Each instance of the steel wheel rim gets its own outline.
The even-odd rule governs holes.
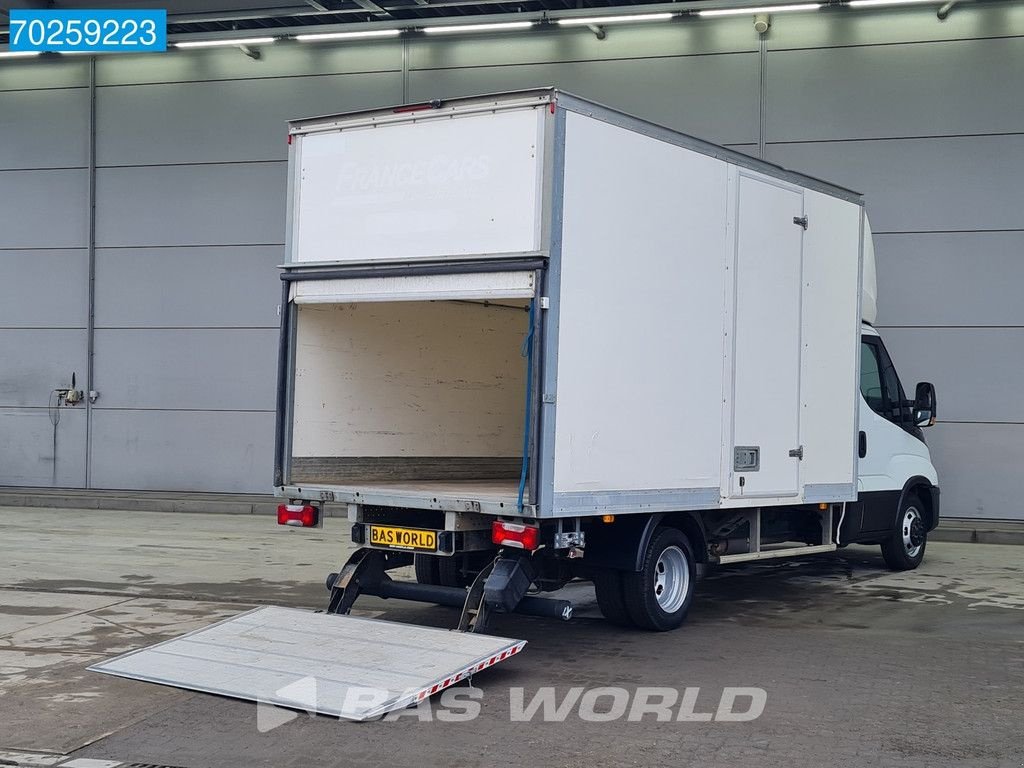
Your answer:
[[[924,528],[923,519],[919,511],[914,507],[909,507],[904,511],[901,521],[900,532],[906,554],[911,558],[916,557],[922,548],[924,540]]]
[[[674,545],[666,548],[660,555],[655,566],[653,590],[658,606],[667,613],[674,613],[680,609],[684,603],[689,590],[690,574],[687,554],[679,547]]]

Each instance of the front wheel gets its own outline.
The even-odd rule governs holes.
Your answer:
[[[896,571],[912,570],[918,567],[923,559],[927,543],[927,529],[920,499],[915,494],[908,494],[899,511],[897,527],[892,536],[880,545],[884,561],[889,568]]]
[[[623,575],[623,597],[632,622],[638,627],[658,631],[666,631],[678,628],[685,619],[693,599],[696,577],[695,563],[690,542],[684,533],[675,528],[659,527],[654,532],[644,552],[641,571],[637,572],[628,572]]]

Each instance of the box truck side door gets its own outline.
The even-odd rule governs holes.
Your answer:
[[[803,192],[796,188],[740,171],[738,175],[734,304],[732,397],[734,405],[727,495],[733,498],[795,496],[799,493],[799,450],[801,265],[803,228],[793,222],[803,216]]]

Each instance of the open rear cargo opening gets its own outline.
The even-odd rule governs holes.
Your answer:
[[[376,495],[422,496],[436,508],[439,495],[487,501],[498,507],[515,507],[523,464],[528,364],[523,352],[530,325],[529,299],[324,302],[321,296],[313,303],[297,303],[296,317],[290,484],[343,489]]]

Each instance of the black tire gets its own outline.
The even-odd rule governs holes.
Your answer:
[[[607,621],[618,626],[628,627],[634,625],[626,606],[623,588],[623,572],[611,569],[599,569],[593,573],[593,580],[599,608],[602,614]]]
[[[465,557],[461,553],[446,557],[436,557],[439,576],[439,583],[444,586],[451,587],[467,587],[470,583],[470,579],[463,574],[462,570]]]
[[[441,558],[434,556],[428,555],[414,554],[414,566],[416,581],[421,584],[437,585],[441,584],[438,562]]]
[[[656,631],[666,631],[678,628],[684,621],[692,603],[696,579],[696,568],[692,548],[686,535],[678,529],[660,526],[654,532],[642,556],[642,569],[638,572],[625,572],[623,578],[623,593],[627,609],[632,622],[638,627]]]
[[[881,551],[886,565],[893,571],[905,571],[917,568],[923,560],[927,543],[927,527],[924,507],[919,497],[915,493],[907,494],[900,507],[893,535],[881,544]]]

